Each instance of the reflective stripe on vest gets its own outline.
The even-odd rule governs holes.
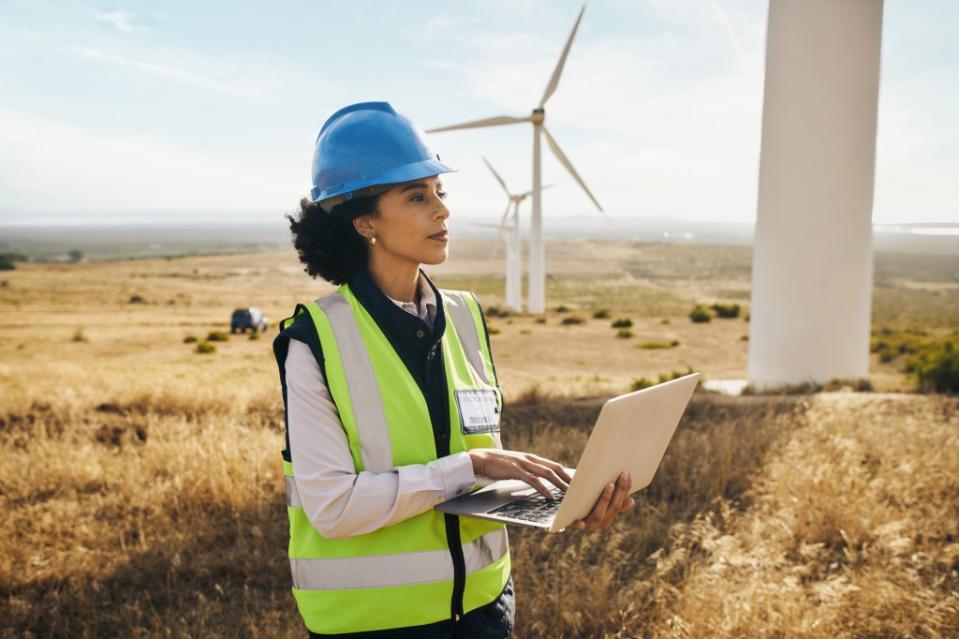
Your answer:
[[[293,464],[284,462],[290,532],[289,553],[296,601],[307,628],[316,633],[335,634],[422,625],[450,618],[454,570],[442,514],[432,510],[366,534],[340,538],[325,538],[310,525],[298,494]],[[437,458],[428,406],[421,390],[373,318],[344,283],[336,292],[304,306],[314,321],[321,344],[328,387],[347,437],[356,471],[386,472],[399,465],[427,463]],[[458,390],[479,389],[495,390],[499,408],[503,407],[485,337],[479,306],[470,292],[440,290],[447,321],[441,345],[449,397],[450,454],[477,447],[500,447],[499,432],[463,435],[454,393]],[[459,518],[462,549],[466,567],[463,609],[464,613],[495,600],[509,579],[510,561],[506,529],[502,524],[467,517]]]
[[[387,425],[373,368],[350,304],[342,294],[336,293],[317,300],[317,303],[327,315],[338,346],[350,397],[362,397],[363,401],[353,402],[353,411],[359,434],[362,462],[362,468],[374,472],[386,472],[392,468],[392,454]]]
[[[394,555],[361,557],[318,559],[295,558],[290,560],[294,587],[299,589],[318,590],[353,588],[367,588],[406,585],[448,580],[453,570],[451,555],[448,549]],[[482,569],[503,557],[507,550],[507,538],[505,530],[496,530],[463,545],[466,573],[472,573]]]

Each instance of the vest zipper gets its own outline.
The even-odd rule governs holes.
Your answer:
[[[463,615],[463,596],[465,588],[465,559],[463,554],[459,521],[459,516],[450,514],[444,514],[444,521],[449,550],[451,554],[454,571],[453,589],[451,600],[451,616],[454,622],[458,622]],[[438,458],[450,455],[449,445],[451,425],[448,418],[449,412],[447,405],[443,413],[446,428],[435,440]],[[434,345],[427,354],[425,369],[426,373],[425,378],[428,378],[431,363],[438,345]]]
[[[454,574],[454,579],[451,603],[451,615],[456,622],[463,614],[463,596],[465,588],[465,560],[463,555],[460,532],[459,515],[444,514],[445,524],[449,548],[453,560]]]

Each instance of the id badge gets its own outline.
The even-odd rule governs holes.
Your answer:
[[[455,395],[461,419],[463,434],[468,435],[483,433],[492,433],[500,430],[500,410],[498,402],[498,390],[455,390]]]

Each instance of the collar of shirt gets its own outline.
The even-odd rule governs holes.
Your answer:
[[[364,264],[357,268],[348,282],[350,288],[381,328],[394,347],[411,345],[421,356],[425,356],[441,339],[445,331],[445,314],[440,293],[428,276],[420,269],[419,286],[426,285],[432,295],[435,315],[431,325],[418,316],[404,310],[396,302],[383,293],[375,282]],[[425,297],[421,294],[421,304],[425,305]]]
[[[432,289],[426,282],[424,276],[420,273],[417,279],[417,293],[413,296],[419,298],[419,306],[414,302],[408,302],[397,300],[387,295],[387,298],[402,309],[415,316],[417,316],[430,326],[432,326],[436,308],[436,297]]]

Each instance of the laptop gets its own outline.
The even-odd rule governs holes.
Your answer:
[[[441,503],[434,508],[441,512],[546,529],[552,533],[561,532],[571,523],[588,515],[607,484],[614,482],[622,471],[629,470],[632,480],[631,494],[646,487],[652,480],[700,377],[700,373],[691,373],[682,377],[609,399],[604,403],[576,469],[567,469],[572,479],[566,492],[555,486],[550,489],[555,499],[547,499],[528,484],[520,480],[499,480],[477,490]]]

